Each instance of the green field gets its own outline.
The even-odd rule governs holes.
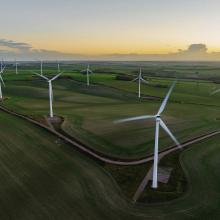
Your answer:
[[[78,73],[73,73],[70,79],[60,79],[54,82],[54,113],[65,118],[61,128],[69,134],[95,149],[106,154],[116,157],[127,158],[139,158],[152,153],[154,138],[154,121],[141,121],[117,125],[112,122],[118,119],[147,114],[154,114],[158,111],[161,101],[143,98],[138,100],[135,92],[138,84],[130,82],[117,80],[110,74],[95,74],[91,76],[93,84],[89,88],[82,82],[86,77]],[[180,80],[177,84],[163,115],[164,120],[180,141],[184,141],[195,136],[217,129],[219,126],[220,113],[219,115],[220,103],[216,100],[220,97],[219,94],[210,97],[210,93],[215,85],[214,83],[205,81],[198,86],[196,82],[190,81]],[[9,78],[15,75],[9,74],[4,76],[7,86],[4,90],[4,95],[10,99],[5,100],[4,105],[19,112],[30,115],[40,116],[47,115],[49,108],[47,83],[31,75],[24,74],[23,77],[33,77],[29,80],[23,81],[16,81]],[[172,82],[172,79],[163,79],[153,78],[151,82],[150,86],[143,85],[143,96],[149,95],[163,98]],[[167,136],[161,131],[160,149],[166,148],[173,144]],[[154,85],[165,85],[166,87],[159,88]],[[63,75],[71,75],[69,72]],[[204,110],[200,111],[201,107]]]
[[[185,151],[181,155],[181,162],[186,173],[190,186],[185,196],[172,202],[166,203],[159,205],[140,204],[132,205],[124,198],[119,189],[113,180],[99,165],[82,155],[78,153],[71,147],[66,145],[56,138],[45,132],[21,120],[1,112],[1,152],[0,157],[1,167],[0,171],[1,175],[0,184],[1,201],[0,215],[1,219],[95,219],[208,219],[218,219],[220,215],[219,205],[219,199],[220,191],[218,186],[220,182],[219,165],[219,136],[213,139],[205,142]]]
[[[0,219],[110,219],[129,219],[133,220],[152,219],[220,219],[220,191],[218,186],[220,182],[219,161],[220,144],[218,136],[202,143],[195,144],[190,148],[180,153],[180,162],[187,180],[187,191],[179,198],[168,202],[149,204],[140,203],[134,204],[125,196],[119,186],[105,167],[95,162],[47,132],[13,116],[1,112],[0,155],[1,171],[0,188],[1,198]],[[157,112],[161,102],[173,80],[174,72],[180,78],[174,90],[163,115],[164,120],[180,142],[196,136],[219,129],[220,121],[220,93],[210,97],[210,92],[219,87],[213,80],[218,80],[218,64],[203,64],[199,66],[178,64],[174,65],[162,64],[156,66],[144,65],[145,78],[150,80],[150,85],[142,85],[143,97],[138,101],[137,94],[137,84],[128,81],[116,80],[117,74],[126,74],[135,75],[137,71],[136,64],[93,64],[94,73],[91,77],[92,85],[88,88],[85,84],[85,76],[80,74],[79,70],[84,68],[85,64],[63,65],[64,74],[60,79],[54,82],[54,113],[65,118],[61,128],[67,133],[92,148],[105,154],[120,158],[141,158],[152,153],[154,141],[154,121],[141,121],[117,125],[112,122],[118,119],[146,114],[153,114]],[[6,86],[3,90],[3,94],[6,98],[2,104],[14,111],[40,119],[48,113],[49,108],[47,83],[32,74],[29,70],[37,70],[38,66],[31,64],[28,66],[21,66],[18,75],[14,75],[14,70],[9,66],[4,76]],[[160,149],[164,149],[173,144],[167,135],[161,131],[160,138]],[[44,70],[53,76],[56,68],[52,63]],[[146,170],[150,167],[148,163]],[[199,70],[199,74],[194,73]],[[133,185],[137,186],[136,181]]]
[[[0,211],[0,219],[84,219],[91,215],[91,219],[104,218],[113,219],[114,214],[109,218],[109,214],[102,213],[101,209],[107,208],[102,201],[108,202],[104,195],[106,193],[110,195],[116,193],[118,189],[106,173],[92,161],[75,151],[72,147],[65,145],[62,141],[51,135],[21,120],[0,112],[1,124],[0,122],[1,132],[0,138],[1,146],[0,161],[1,165],[0,172],[1,176],[0,185],[0,191],[1,195],[0,202],[1,206]],[[117,199],[121,200],[119,195]]]

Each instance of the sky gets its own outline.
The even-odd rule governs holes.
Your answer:
[[[35,59],[42,56],[46,59],[53,59],[57,58],[64,59],[87,59],[91,58],[98,59],[147,59],[151,60],[158,59],[181,59],[186,60],[201,59],[220,60],[220,16],[219,10],[220,4],[220,0],[110,0],[36,0],[38,1],[30,0],[8,0],[6,1],[0,0],[0,6],[1,10],[0,17],[0,55],[4,56],[9,59],[15,56],[21,59],[26,59],[30,58]],[[199,49],[197,51],[191,50],[191,47]]]

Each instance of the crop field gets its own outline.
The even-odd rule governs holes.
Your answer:
[[[1,124],[1,152],[0,156],[1,170],[0,188],[1,198],[0,219],[65,219],[129,219],[133,220],[152,219],[218,219],[220,215],[220,193],[219,186],[220,182],[219,161],[220,144],[218,136],[200,143],[194,144],[180,153],[179,162],[187,180],[187,189],[183,196],[168,202],[148,204],[138,202],[134,204],[122,192],[120,187],[105,167],[84,155],[48,132],[37,127],[28,122],[0,111]],[[168,63],[153,65],[149,63],[134,63],[122,64],[94,63],[91,67],[95,72],[90,76],[91,86],[86,86],[86,76],[79,72],[86,67],[86,63],[77,63],[73,65],[66,63],[60,68],[63,72],[61,77],[53,82],[54,101],[53,105],[55,115],[62,117],[63,121],[60,126],[63,131],[96,151],[114,158],[131,159],[143,158],[153,153],[155,121],[145,120],[116,124],[114,120],[141,115],[156,114],[166,93],[174,80],[178,80],[162,117],[170,129],[180,142],[220,129],[220,93],[210,96],[211,92],[220,87],[218,83],[220,66],[211,63],[193,64],[175,64]],[[3,76],[6,87],[2,87],[4,99],[2,105],[16,112],[27,115],[40,120],[49,114],[48,83],[31,72],[40,70],[37,64],[21,65],[17,76],[9,64]],[[139,100],[137,95],[138,83],[120,79],[116,76],[121,75],[129,76],[132,80],[138,73],[139,64],[143,65],[143,77],[150,82],[141,86],[142,96]],[[159,143],[159,150],[166,149],[174,144],[161,129]],[[50,63],[44,66],[44,74],[50,78],[57,73],[55,64]],[[149,163],[146,167],[146,174],[149,167]],[[24,202],[19,205],[19,201]]]
[[[0,211],[0,218],[3,219],[67,219],[84,219],[89,216],[93,219],[111,219],[118,218],[116,212],[123,216],[118,207],[114,204],[115,200],[122,204],[127,205],[126,201],[120,195],[119,189],[114,182],[104,170],[93,161],[75,151],[73,148],[65,144],[59,139],[24,121],[1,112],[0,115],[1,121],[0,125],[1,129],[1,148],[0,161],[1,165],[0,172],[1,176],[0,185],[0,191],[1,195],[0,202],[1,206]],[[109,215],[108,210],[112,210],[112,214]]]
[[[152,153],[154,138],[154,121],[139,121],[131,123],[119,124],[114,124],[115,120],[128,117],[149,114],[155,114],[158,110],[161,102],[173,80],[168,78],[150,78],[150,85],[142,85],[143,98],[138,100],[136,92],[137,90],[137,83],[128,81],[116,80],[113,73],[107,74],[95,73],[91,75],[91,81],[92,85],[88,88],[85,84],[85,76],[73,70],[73,73],[68,72],[68,67],[62,77],[53,83],[54,93],[54,113],[65,118],[62,127],[65,132],[74,137],[79,139],[92,148],[111,156],[123,158],[139,158]],[[164,120],[180,141],[184,141],[190,138],[200,135],[218,128],[220,116],[219,112],[220,106],[220,102],[218,102],[219,94],[210,97],[210,92],[219,86],[209,81],[203,81],[199,84],[192,80],[185,80],[183,79],[178,81],[167,107],[163,115]],[[4,105],[21,113],[38,116],[47,115],[49,110],[48,93],[48,86],[46,81],[41,80],[30,72],[29,73],[19,74],[19,77],[8,71],[5,75],[6,87],[4,88],[4,95],[9,98],[4,101]],[[163,149],[173,144],[165,134],[161,131],[160,149]],[[53,70],[49,68],[44,71],[49,72],[49,76]],[[15,80],[14,77],[20,78],[25,80]],[[149,100],[148,96],[157,97]],[[72,78],[64,78],[68,76]]]
[[[1,170],[1,185],[0,189],[1,197],[1,206],[0,213],[1,219],[8,219],[12,218],[21,219],[44,219],[42,218],[63,219],[69,218],[76,219],[85,219],[89,217],[91,219],[200,219],[218,219],[220,214],[219,205],[219,194],[220,174],[218,170],[219,165],[219,137],[205,142],[183,152],[180,159],[187,176],[190,186],[185,196],[172,202],[152,206],[141,204],[132,205],[123,197],[118,187],[110,176],[98,165],[86,157],[78,153],[58,139],[43,131],[21,120],[10,116],[1,112]]]

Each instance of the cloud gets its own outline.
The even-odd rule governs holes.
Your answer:
[[[202,53],[206,53],[208,49],[206,45],[204,44],[191,44],[188,49],[187,51],[193,53],[198,53],[196,52]]]
[[[90,56],[81,54],[65,53],[53,50],[37,49],[33,48],[31,44],[9,40],[4,39],[0,39],[0,56],[6,60],[14,60],[15,58],[18,60],[37,60],[41,59],[46,60],[93,60],[116,61],[220,61],[220,52],[216,52],[208,53],[208,47],[204,44],[193,44],[189,45],[187,49],[179,49],[176,53],[158,54],[107,54]]]
[[[186,49],[188,50],[183,50],[179,49],[179,52],[182,53],[193,53],[191,54],[200,53],[200,54],[203,53],[201,54],[207,53],[208,49],[206,45],[204,44],[192,44]]]
[[[220,53],[218,52],[212,53],[208,53],[208,49],[206,45],[204,44],[190,44],[187,49],[183,50],[184,49],[179,49],[177,52],[164,54],[113,54],[109,56],[113,59],[120,60],[129,60],[152,61],[201,61],[206,61],[219,60],[220,62]]]
[[[64,53],[57,51],[41,49],[34,49],[32,45],[27,43],[21,42],[11,41],[13,40],[0,39],[0,57],[4,57],[5,60],[10,60],[15,58],[21,60],[39,60],[37,59],[51,60],[64,59],[62,60],[75,59],[82,59],[85,57],[84,56],[77,54]]]
[[[0,39],[0,46],[2,46],[15,49],[22,50],[30,50],[32,47],[30,44],[26,43],[11,41],[13,40]]]

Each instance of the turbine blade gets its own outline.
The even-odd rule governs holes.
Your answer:
[[[51,81],[52,81],[58,78],[62,73],[62,72],[58,74],[51,79]]]
[[[140,78],[139,77],[136,78],[131,81],[132,82],[136,81]]]
[[[0,79],[2,82],[2,83],[4,86],[5,88],[5,84],[1,74],[0,75]]]
[[[161,118],[160,120],[160,124],[161,126],[165,131],[171,138],[179,148],[180,147],[182,146],[180,144],[175,137],[171,132],[169,129],[162,120]]]
[[[4,71],[6,67],[6,65],[5,65],[0,72],[1,75]]]
[[[49,80],[46,76],[39,74],[40,73],[33,72],[34,74],[46,80]]]
[[[83,69],[85,70],[81,70],[80,73],[86,73],[87,71],[87,69]]]
[[[132,121],[141,120],[146,119],[150,119],[155,118],[155,115],[147,115],[143,116],[140,116],[128,118],[114,121],[114,123],[119,124],[117,123],[122,123]]]
[[[141,81],[147,84],[148,84],[150,83],[141,77]]]
[[[220,89],[218,89],[210,93],[210,95],[213,95],[219,92],[220,90]]]
[[[173,83],[170,88],[166,96],[163,101],[157,114],[160,115],[164,110],[168,100],[174,87],[176,83],[177,82],[173,82]]]

